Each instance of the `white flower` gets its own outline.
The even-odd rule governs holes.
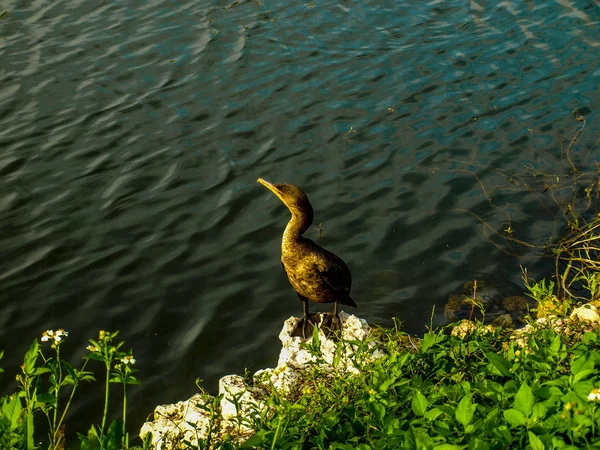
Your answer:
[[[588,401],[600,401],[600,389],[594,388],[588,395]]]
[[[50,340],[50,339],[54,339],[55,334],[53,330],[47,330],[43,332],[41,339],[42,342],[46,342]]]
[[[66,337],[68,336],[68,332],[63,329],[59,329],[55,332],[55,336],[60,338],[61,337]]]
[[[122,363],[126,365],[129,364],[133,365],[136,361],[132,355],[125,355],[121,360]]]
[[[47,342],[51,340],[53,340],[53,346],[59,345],[63,338],[68,336],[68,332],[63,329],[58,329],[57,331],[49,330],[44,331],[40,340],[43,342]]]

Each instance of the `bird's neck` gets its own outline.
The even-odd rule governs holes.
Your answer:
[[[292,213],[292,217],[288,223],[283,234],[282,244],[282,248],[286,247],[290,244],[295,243],[302,239],[302,234],[311,226],[312,219],[305,215],[300,215]]]

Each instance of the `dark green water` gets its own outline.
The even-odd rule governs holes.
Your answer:
[[[437,304],[436,324],[441,322],[444,299],[470,279],[488,279],[507,295],[521,292],[519,263],[534,269],[529,274],[540,277],[553,266],[537,260],[541,253],[513,246],[519,257],[505,255],[508,245],[499,238],[493,246],[475,214],[500,233],[510,225],[519,239],[540,243],[562,228],[561,213],[531,172],[569,173],[560,142],[571,139],[580,125],[570,113],[579,107],[587,123],[571,153],[579,167],[594,171],[599,157],[600,8],[595,1],[502,2],[490,1],[247,1],[80,1],[28,2],[10,0],[1,7],[8,12],[0,21],[0,347],[6,351],[0,388],[9,391],[26,347],[46,329],[65,328],[71,333],[63,348],[76,360],[85,354],[86,340],[102,329],[118,330],[135,352],[144,385],[131,391],[132,432],[156,404],[183,400],[194,393],[197,376],[213,391],[219,376],[275,365],[279,348],[277,335],[285,319],[302,311],[279,263],[280,238],[289,214],[276,198],[255,182],[257,177],[300,185],[309,195],[324,231],[321,240],[315,227],[307,235],[341,256],[352,269],[357,313],[368,321],[388,325],[394,315],[404,320],[410,332],[422,332]],[[100,419],[102,392],[88,390],[75,406],[74,428]],[[559,202],[567,203],[568,189],[555,193]],[[518,185],[509,174],[523,175]]]

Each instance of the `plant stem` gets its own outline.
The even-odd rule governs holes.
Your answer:
[[[127,386],[124,382],[123,384],[123,413],[122,411],[123,419],[122,418],[123,426],[123,435],[122,440],[123,448],[128,448],[128,437],[126,433],[126,421],[127,399],[127,390],[126,386]]]
[[[54,440],[56,437],[57,431],[57,427],[56,427],[58,411],[59,394],[60,388],[62,381],[61,364],[60,355],[60,346],[56,346],[56,358],[57,366],[55,374],[55,389],[56,405],[53,410],[52,429],[53,436],[52,443],[53,446],[57,446]]]
[[[109,387],[110,369],[110,365],[108,362],[106,365],[107,370],[106,370],[105,393],[105,399],[101,430],[100,429],[101,450],[105,449],[104,448],[104,430],[105,428],[107,415],[109,398]]]
[[[60,418],[57,426],[54,432],[53,440],[56,439],[56,434],[62,425],[75,393],[75,391],[78,386],[79,381],[77,380],[73,380],[73,388]],[[83,366],[82,364],[81,372],[83,372],[89,360],[85,360]]]

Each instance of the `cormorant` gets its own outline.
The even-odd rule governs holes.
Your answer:
[[[332,314],[323,319],[323,325],[331,330],[340,329],[341,325],[338,314],[338,303],[349,306],[356,307],[354,300],[350,297],[351,281],[351,272],[342,259],[301,235],[309,228],[313,221],[313,209],[306,194],[296,186],[288,184],[272,184],[259,177],[258,182],[267,188],[279,198],[291,212],[292,216],[285,229],[282,240],[282,255],[281,260],[290,283],[303,303],[304,314],[293,331],[292,335],[306,338],[308,326],[315,325],[311,322],[308,310],[308,300],[318,303],[329,303],[334,302],[334,309]]]

